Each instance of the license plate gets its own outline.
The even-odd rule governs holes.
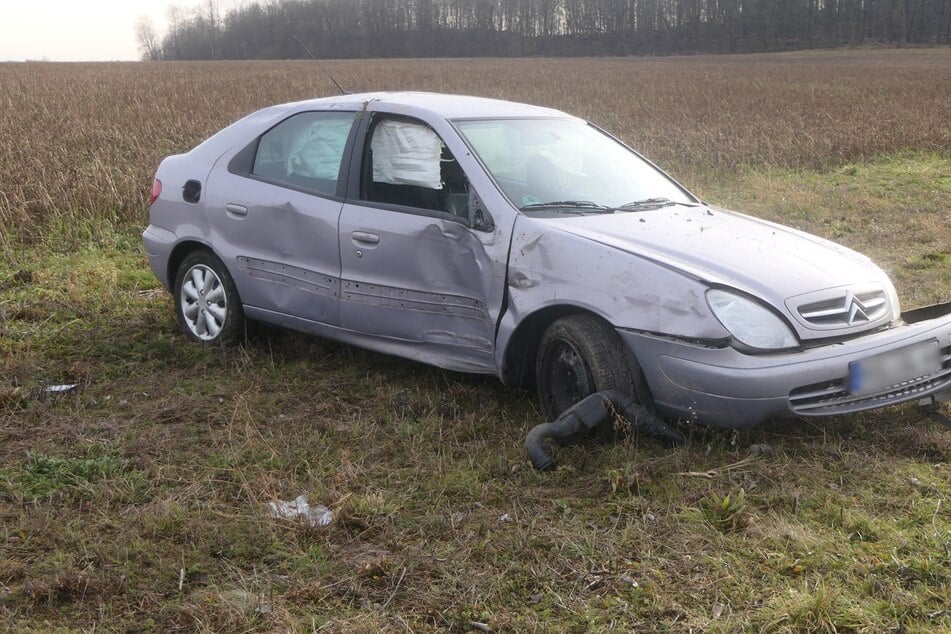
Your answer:
[[[855,395],[867,395],[884,391],[903,382],[933,374],[941,370],[941,356],[937,340],[931,340],[850,363],[850,392]]]

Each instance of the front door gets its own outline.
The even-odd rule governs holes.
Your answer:
[[[430,127],[416,120],[373,114],[364,144],[358,196],[344,204],[339,227],[341,262],[341,325],[346,329],[391,339],[404,355],[458,371],[497,372],[493,355],[494,335],[504,291],[507,244],[450,150]]]

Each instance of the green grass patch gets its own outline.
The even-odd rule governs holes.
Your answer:
[[[3,469],[0,473],[0,479],[6,482],[8,494],[26,501],[36,501],[55,497],[76,496],[86,498],[95,497],[98,486],[105,482],[114,490],[121,487],[131,494],[142,487],[144,475],[132,467],[129,460],[103,452],[94,446],[77,456],[67,456],[28,452],[26,459]]]
[[[72,458],[34,454],[29,456],[18,472],[14,472],[11,477],[14,482],[14,492],[19,493],[30,499],[36,499],[46,497],[52,493],[60,490],[81,488],[107,477],[113,477],[124,472],[125,466],[123,461],[111,456]]]

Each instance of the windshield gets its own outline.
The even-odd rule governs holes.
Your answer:
[[[552,211],[562,208],[573,213],[601,213],[615,211],[635,211],[646,203],[655,207],[670,204],[696,204],[695,200],[665,175],[615,140],[583,121],[570,119],[459,120],[456,125],[508,198],[523,211]]]

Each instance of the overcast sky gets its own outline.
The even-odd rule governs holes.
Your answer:
[[[0,0],[0,61],[14,61],[46,59],[52,61],[135,60],[140,58],[134,31],[136,22],[140,16],[150,16],[159,34],[165,32],[165,18],[169,6],[173,4],[188,10],[207,1],[201,0]],[[216,0],[222,12],[236,3],[231,0]]]

